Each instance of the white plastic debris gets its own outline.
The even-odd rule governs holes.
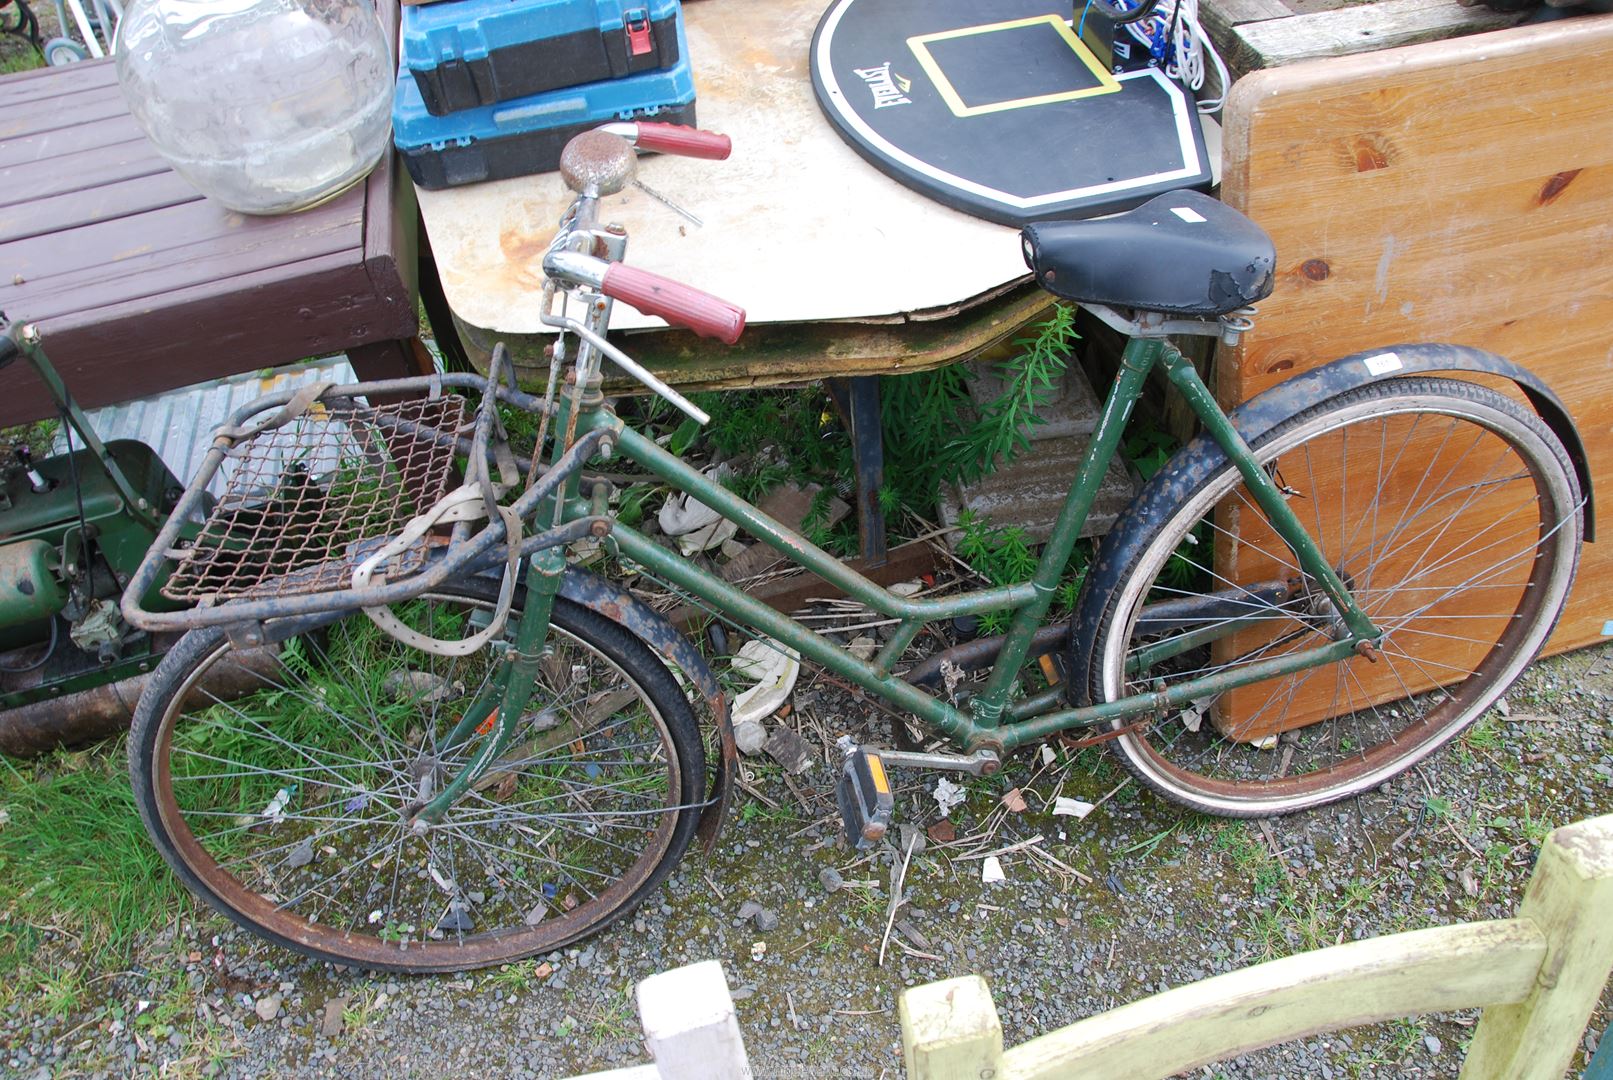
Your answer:
[[[1055,799],[1053,812],[1054,816],[1073,816],[1080,819],[1085,817],[1095,809],[1095,804],[1068,797],[1060,796]]]
[[[737,533],[737,526],[721,517],[718,513],[686,493],[672,495],[663,504],[656,519],[663,533],[679,539],[680,548],[686,556],[721,545]],[[730,470],[725,464],[704,471],[707,478],[719,483]]]
[[[1279,736],[1276,734],[1272,734],[1265,737],[1251,741],[1251,745],[1257,749],[1269,751],[1275,750],[1279,742]]]
[[[269,819],[276,824],[284,822],[284,812],[292,797],[292,791],[288,788],[281,788],[266,806],[261,816]]]
[[[1196,699],[1192,699],[1179,717],[1187,731],[1196,733],[1200,730],[1204,716],[1215,699],[1213,695]]]
[[[445,893],[451,896],[457,895],[458,889],[457,883],[451,878],[444,876],[433,864],[428,864],[428,871],[435,884]]]
[[[914,580],[892,584],[888,589],[893,595],[904,598],[911,597],[922,590],[922,582],[918,580]]]
[[[985,858],[982,863],[981,880],[985,885],[1005,881],[1006,875],[998,857],[993,855]]]
[[[961,804],[966,798],[967,791],[947,778],[940,778],[937,782],[933,795],[937,803],[940,814],[944,817],[948,817],[954,808]]]
[[[765,941],[757,941],[752,944],[750,951],[750,956],[753,961],[761,961],[764,957],[767,951],[767,946]]]
[[[773,713],[788,700],[800,672],[799,655],[792,649],[770,639],[757,639],[745,642],[731,662],[731,670],[736,677],[756,682],[753,686],[741,693],[735,698],[732,709],[733,723],[737,726],[747,721],[759,722]]]
[[[1056,757],[1055,753],[1051,747],[1044,744],[1040,750],[1040,754],[1041,764],[1045,767],[1050,767],[1055,763]]]

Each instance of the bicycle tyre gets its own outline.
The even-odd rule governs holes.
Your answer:
[[[142,821],[165,860],[192,891],[239,926],[306,956],[378,970],[437,973],[505,963],[559,948],[622,918],[659,886],[684,854],[696,828],[705,777],[704,748],[688,701],[656,654],[622,627],[561,597],[556,599],[539,683],[513,743],[478,787],[451,807],[441,825],[418,837],[406,824],[428,774],[445,780],[476,744],[475,737],[440,762],[423,748],[439,743],[496,661],[497,644],[454,662],[416,652],[383,634],[361,612],[282,646],[251,693],[224,703],[199,686],[204,673],[235,653],[222,628],[189,632],[162,661],[136,709],[129,745],[131,780]],[[454,583],[397,610],[420,627],[455,629],[494,604],[497,588],[480,580]],[[579,715],[582,737],[539,752],[537,740]]]
[[[1223,816],[1256,817],[1302,811],[1371,790],[1449,742],[1494,703],[1542,647],[1560,615],[1577,567],[1582,526],[1578,477],[1558,438],[1534,413],[1489,388],[1443,378],[1401,378],[1368,384],[1301,411],[1258,439],[1252,448],[1333,566],[1387,637],[1376,663],[1368,655],[1267,680],[1200,701],[1113,739],[1124,766],[1148,787],[1180,804]],[[1253,504],[1236,469],[1213,441],[1202,437],[1178,452],[1123,515],[1099,548],[1077,604],[1071,635],[1071,685],[1098,702],[1325,643],[1339,634],[1339,620]],[[1232,627],[1234,614],[1245,627],[1128,677],[1127,662],[1194,631]],[[1219,599],[1220,610],[1175,597],[1185,576]],[[1376,486],[1353,475],[1376,462]]]

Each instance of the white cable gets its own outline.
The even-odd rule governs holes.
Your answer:
[[[1204,87],[1206,74],[1205,59],[1207,55],[1216,72],[1221,92],[1214,98],[1198,100],[1198,111],[1211,114],[1221,108],[1230,79],[1224,63],[1206,34],[1198,17],[1198,0],[1160,0],[1152,14],[1140,22],[1127,25],[1127,30],[1134,39],[1151,50],[1155,32],[1167,36],[1165,73],[1197,94]]]

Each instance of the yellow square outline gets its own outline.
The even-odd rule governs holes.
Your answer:
[[[1118,81],[1097,60],[1068,24],[1056,14],[1032,17],[915,36],[907,39],[907,44],[946,102],[953,114],[961,118],[1084,98],[1117,92],[1122,89]],[[1013,29],[1043,23],[1051,24],[1100,83],[1097,87],[1011,100],[979,106],[967,106],[945,75],[925,43]]]

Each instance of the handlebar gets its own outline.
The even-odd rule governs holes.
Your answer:
[[[601,253],[620,260],[623,241],[577,244],[570,239],[577,232],[592,234],[599,199],[620,190],[633,178],[635,158],[629,145],[711,160],[727,159],[732,146],[728,136],[672,124],[641,122],[614,122],[572,138],[562,155],[561,169],[568,185],[579,194],[543,261],[544,274],[558,283],[591,288],[677,326],[729,345],[735,344],[746,326],[744,309],[689,285],[626,264],[597,257]]]
[[[712,160],[726,160],[731,154],[731,141],[728,136],[690,127],[665,123],[640,121],[605,124],[601,129],[626,139],[629,143],[647,150],[689,157]]]
[[[662,318],[669,323],[730,345],[736,343],[745,326],[746,316],[743,309],[706,292],[649,271],[575,252],[551,251],[543,260],[544,271],[551,278],[592,287],[607,296],[624,301],[646,314]]]
[[[689,329],[701,336],[718,340],[727,345],[734,345],[744,330],[746,318],[744,310],[711,294],[657,274],[621,263],[610,263],[601,280],[601,292],[610,297],[624,301],[642,312],[665,319],[669,323]]]

